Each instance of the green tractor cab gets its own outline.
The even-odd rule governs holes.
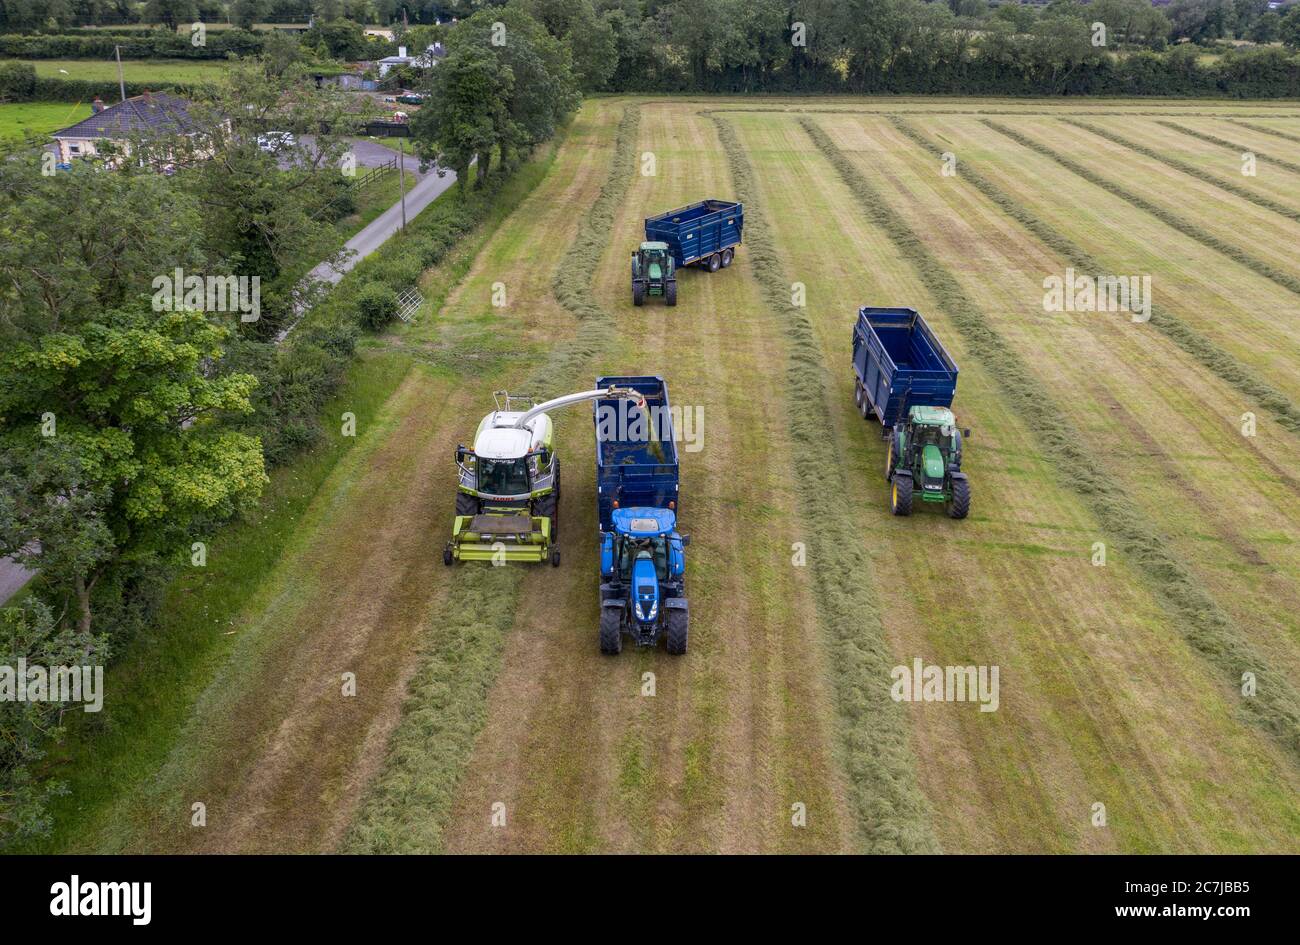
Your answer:
[[[662,296],[669,306],[676,306],[677,288],[674,259],[666,242],[644,242],[632,256],[632,297],[634,306],[642,306],[647,296]]]
[[[969,481],[961,469],[963,441],[970,436],[970,430],[958,430],[952,411],[945,407],[913,406],[905,420],[895,424],[889,440],[886,464],[886,480],[891,483],[891,509],[894,515],[909,516],[917,499],[924,503],[943,503],[949,516],[955,519],[965,519],[969,512],[971,498]]]

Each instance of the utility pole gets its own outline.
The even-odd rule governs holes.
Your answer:
[[[122,103],[126,101],[125,86],[123,75],[123,70],[120,55],[120,46],[115,45],[115,52],[119,82],[120,94]]]

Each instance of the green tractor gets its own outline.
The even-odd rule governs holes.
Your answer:
[[[642,306],[647,296],[663,296],[668,306],[675,306],[677,299],[677,284],[673,257],[666,242],[644,242],[632,256],[632,297],[634,305]]]
[[[889,439],[886,467],[886,480],[892,483],[891,508],[894,515],[910,516],[915,498],[923,502],[944,503],[948,516],[962,520],[968,515],[971,498],[969,481],[961,469],[963,438],[970,436],[970,430],[958,430],[952,411],[945,407],[912,406],[905,420],[896,424]]]

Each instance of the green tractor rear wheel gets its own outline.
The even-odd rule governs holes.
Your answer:
[[[969,512],[971,497],[969,481],[963,478],[952,480],[952,496],[947,506],[948,515],[954,519],[965,519]]]

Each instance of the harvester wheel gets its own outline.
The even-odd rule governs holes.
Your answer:
[[[969,511],[971,498],[969,480],[963,478],[952,480],[952,496],[947,509],[949,516],[954,519],[963,519],[967,517]]]
[[[722,267],[720,255],[715,253],[707,260],[707,268],[710,273],[715,273]]]
[[[447,566],[452,566],[454,559],[452,550],[450,546],[445,546],[443,553],[443,563]]]
[[[724,268],[728,267],[733,263],[734,254],[732,249],[727,249],[723,251],[721,259],[721,266]]]
[[[601,653],[608,655],[617,655],[621,652],[622,644],[622,635],[621,630],[622,614],[619,609],[610,607],[602,607],[601,614],[599,636]]]
[[[458,492],[455,501],[455,514],[458,516],[472,516],[477,514],[479,510],[479,500],[474,496],[469,495],[463,492]]]
[[[891,496],[891,510],[895,516],[910,516],[912,503],[913,483],[911,475],[894,475]]]
[[[533,516],[542,517],[552,519],[552,534],[556,533],[555,522],[557,507],[557,494],[554,491],[536,500],[533,505]]]
[[[634,282],[632,288],[632,298],[634,306],[643,306],[646,293],[646,286],[642,283]]]
[[[688,611],[680,609],[670,609],[667,614],[666,643],[667,652],[672,655],[683,655],[687,652],[688,638]]]
[[[676,306],[677,302],[677,283],[673,281],[666,284],[665,289],[665,301],[668,306]]]
[[[550,560],[553,567],[559,567],[561,560],[561,554],[559,549],[553,549]]]

